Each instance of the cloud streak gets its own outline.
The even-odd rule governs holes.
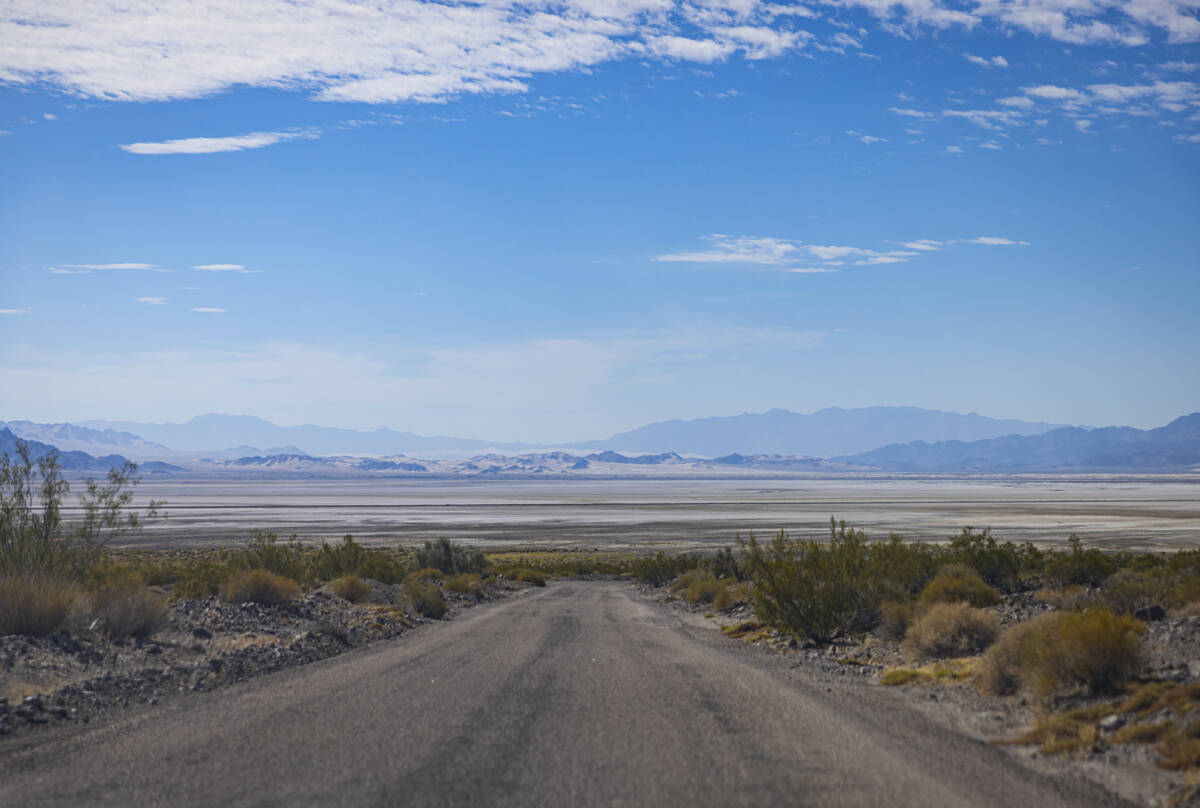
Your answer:
[[[258,132],[226,137],[196,137],[153,142],[139,142],[127,144],[122,144],[118,147],[131,154],[145,155],[208,154],[228,152],[237,152],[256,149],[295,139],[313,139],[319,136],[314,130],[307,130],[300,132],[277,131],[273,132]]]

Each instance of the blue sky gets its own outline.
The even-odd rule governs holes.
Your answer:
[[[1195,0],[970,2],[676,3],[665,0],[591,0],[578,4],[277,2],[53,3],[13,0],[0,13],[0,418],[46,421],[94,419],[181,420],[205,411],[255,413],[271,420],[545,442],[597,437],[653,420],[767,410],[902,404],[1071,423],[1155,426],[1200,407],[1200,25]]]

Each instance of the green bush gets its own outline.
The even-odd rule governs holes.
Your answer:
[[[1022,691],[1045,698],[1084,687],[1091,693],[1113,692],[1137,673],[1143,661],[1142,635],[1145,625],[1129,617],[1116,616],[1106,608],[1100,607],[1081,612],[1050,612],[1008,629],[983,657],[978,684],[986,693],[1001,694]]]
[[[965,526],[959,535],[952,537],[946,548],[944,561],[961,563],[975,570],[984,581],[990,585],[1003,589],[1012,589],[1023,574],[1034,575],[1039,574],[1043,565],[1043,554],[1031,544],[1016,545],[1010,542],[998,543],[988,528],[977,534],[973,528]]]
[[[440,591],[436,585],[411,577],[405,580],[402,589],[402,596],[410,608],[425,616],[435,619],[441,619],[447,612],[448,608]]]
[[[742,557],[747,574],[754,583],[754,600],[757,614],[765,622],[781,631],[822,643],[854,630],[864,630],[872,627],[877,619],[877,582],[868,567],[868,543],[864,533],[847,529],[843,523],[840,533],[832,529],[829,544],[808,540],[790,540],[782,530],[767,546],[760,545],[752,534],[742,546]]]
[[[642,557],[635,560],[632,565],[632,572],[634,579],[652,586],[662,586],[670,582],[690,567],[695,567],[695,560],[686,556],[669,556],[664,551],[659,551],[653,556]]]
[[[462,573],[446,579],[445,585],[446,589],[463,594],[468,594],[477,598],[482,596],[484,592],[484,586],[479,575],[470,573]]]
[[[231,572],[225,564],[209,560],[197,560],[184,566],[182,575],[173,588],[173,597],[179,599],[203,599],[220,593],[221,586]]]
[[[743,570],[732,548],[719,548],[709,563],[709,567],[716,578],[730,578],[740,582],[743,578]]]
[[[265,569],[252,569],[234,572],[224,583],[221,590],[222,598],[228,602],[237,603],[251,602],[263,604],[274,604],[286,602],[301,597],[301,588],[295,581]]]
[[[930,656],[934,657],[961,656],[977,653],[993,642],[999,630],[999,620],[990,613],[973,607],[964,602],[939,602],[933,604],[910,625],[905,635],[903,646],[905,653],[913,657]]]
[[[408,574],[405,580],[417,580],[429,582],[440,582],[445,579],[445,574],[439,569],[432,567],[427,567]]]
[[[1070,550],[1049,554],[1045,563],[1045,575],[1048,581],[1059,587],[1074,585],[1097,587],[1123,565],[1120,557],[1107,555],[1096,548],[1084,549],[1081,541],[1077,535],[1073,534],[1068,539]]]
[[[426,541],[423,547],[415,550],[409,565],[410,569],[417,570],[428,568],[435,568],[447,575],[462,573],[483,573],[487,566],[487,558],[481,550],[469,550],[446,539],[440,539],[435,542]]]
[[[708,580],[698,580],[693,582],[687,586],[684,597],[687,603],[691,604],[706,603],[712,603],[716,597],[720,589],[720,584],[714,579]]]
[[[264,570],[296,582],[314,582],[308,552],[294,535],[288,543],[280,544],[275,533],[256,529],[247,541],[246,546],[241,550],[230,554],[227,563],[231,569],[241,571]]]
[[[887,601],[880,605],[880,632],[884,638],[895,640],[902,640],[915,616],[915,608],[912,603],[893,601]]]
[[[371,586],[356,575],[350,574],[336,578],[331,582],[330,587],[334,594],[352,603],[356,603],[364,600],[371,596],[372,592]]]
[[[71,615],[82,594],[75,585],[63,578],[42,574],[21,576],[7,575],[0,577],[0,636],[14,634],[29,636],[46,636],[58,630]]]
[[[515,571],[514,579],[518,582],[531,583],[536,587],[545,587],[547,583],[547,577],[545,573],[540,571],[527,568],[521,568]]]
[[[687,570],[678,576],[669,588],[670,592],[677,594],[684,592],[693,584],[702,582],[709,583],[715,583],[716,579],[712,572],[707,569],[701,568],[696,568]]]
[[[713,599],[713,609],[721,612],[728,611],[736,606],[748,603],[752,600],[753,594],[752,586],[747,582],[732,582],[728,579],[720,579],[718,583],[718,589]]]
[[[1000,601],[999,593],[993,588],[987,585],[974,571],[960,568],[949,568],[943,570],[920,591],[919,603],[925,607],[940,603],[964,602],[974,607],[980,608],[994,605]]]

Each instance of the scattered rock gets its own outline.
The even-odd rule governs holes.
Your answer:
[[[1163,620],[1166,616],[1166,611],[1159,605],[1155,604],[1137,609],[1133,612],[1133,616],[1137,619],[1146,622],[1154,622]]]
[[[1112,732],[1121,727],[1125,724],[1125,720],[1123,716],[1114,713],[1103,718],[1099,723],[1100,728],[1106,732]]]

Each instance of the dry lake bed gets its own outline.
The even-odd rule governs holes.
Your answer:
[[[1136,549],[1180,549],[1200,545],[1200,477],[1015,477],[924,477],[740,479],[373,479],[213,478],[146,479],[138,489],[137,503],[165,498],[168,518],[151,523],[130,544],[147,548],[238,542],[257,527],[310,540],[352,534],[362,542],[410,542],[439,537],[490,547],[513,545],[613,548],[657,543],[669,549],[732,544],[737,534],[752,530],[761,536],[782,529],[804,536],[824,536],[831,514],[880,538],[894,530],[911,539],[943,539],[965,526],[990,527],[999,539],[1045,543],[1063,542],[1072,532],[1099,546]]]

